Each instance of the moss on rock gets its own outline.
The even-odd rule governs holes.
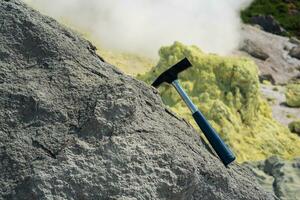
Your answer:
[[[294,121],[290,123],[289,122],[288,128],[289,126],[290,131],[296,133],[300,135],[300,120],[296,120],[298,121]]]
[[[222,137],[233,149],[237,155],[238,161],[255,160],[261,160],[273,155],[278,155],[286,158],[290,158],[300,154],[300,139],[296,135],[290,134],[288,128],[281,125],[272,118],[271,114],[271,110],[267,102],[260,96],[259,87],[258,70],[254,62],[246,58],[230,57],[223,57],[212,54],[205,54],[197,46],[187,46],[176,41],[172,46],[162,47],[159,52],[160,56],[159,63],[150,72],[138,77],[138,78],[150,83],[161,73],[184,57],[187,57],[193,65],[193,67],[180,74],[180,81],[187,92],[198,107],[202,111]],[[174,89],[170,89],[169,85],[163,85],[160,89],[163,101],[167,105],[174,111],[186,118],[194,125],[190,112]]]
[[[292,107],[300,107],[300,84],[298,83],[299,84],[293,83],[295,84],[290,84],[286,87],[286,91],[285,95],[286,97],[286,101],[287,105],[291,106]]]

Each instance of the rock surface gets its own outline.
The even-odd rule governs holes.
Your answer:
[[[294,47],[290,50],[289,55],[300,60],[300,45],[299,45],[295,47]]]
[[[300,109],[300,83],[292,83],[287,85],[285,94],[286,100],[286,104],[291,107],[295,107]]]
[[[288,124],[288,126],[291,132],[298,134],[300,137],[300,117],[298,120],[294,121],[292,121],[292,122]]]
[[[235,55],[242,55],[250,57],[255,61],[259,68],[261,77],[267,77],[276,84],[284,84],[288,83],[292,79],[299,79],[300,75],[300,60],[290,55],[290,51],[298,45],[291,41],[289,38],[271,34],[259,29],[259,28],[248,25],[244,25],[242,28],[242,34],[243,40],[241,43],[240,51],[234,52]],[[249,42],[253,48],[249,52]],[[270,57],[262,56],[255,56],[257,55],[262,55],[263,51],[263,55],[267,55]]]
[[[272,109],[272,115],[277,121],[286,126],[290,123],[296,119],[300,119],[300,108],[287,106],[285,94],[286,92],[286,87],[284,86],[277,86],[261,84],[261,92],[266,99],[269,100],[270,105]]]
[[[253,163],[246,163],[243,165],[249,166],[253,173],[256,178],[264,188],[270,192],[274,193],[279,199],[284,200],[300,200],[300,158],[296,158],[291,161],[286,161],[282,160],[277,157],[271,157],[264,161],[257,162]]]
[[[263,60],[267,60],[265,59],[269,58],[269,55],[266,53],[258,46],[253,42],[251,40],[245,39],[243,42],[242,47],[241,45],[241,50],[245,51],[246,52],[255,58]]]
[[[234,164],[226,169],[207,147],[191,126],[164,108],[157,91],[141,82],[124,75],[111,65],[103,62],[95,53],[95,48],[76,34],[49,18],[43,16],[16,0],[0,0],[0,152],[0,199],[102,199],[123,200],[146,199],[191,199],[274,199],[271,195],[262,190],[244,167]]]
[[[274,18],[273,16],[269,15],[263,16],[265,15],[256,15],[258,16],[253,16],[251,19],[251,23],[254,24],[256,24],[262,27],[264,31],[279,35],[282,35],[286,33],[286,32]]]

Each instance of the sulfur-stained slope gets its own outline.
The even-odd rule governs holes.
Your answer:
[[[187,57],[194,66],[181,74],[180,79],[182,84],[198,107],[208,118],[216,129],[233,149],[238,156],[238,161],[261,160],[275,154],[287,158],[291,158],[300,154],[300,138],[296,135],[289,132],[288,128],[280,124],[273,119],[270,107],[265,100],[261,97],[259,88],[258,71],[257,67],[254,62],[247,58],[229,57],[222,57],[212,54],[205,54],[200,49],[195,46],[186,46],[176,41],[172,46],[164,47],[160,49],[160,60],[157,66],[148,73],[138,78],[145,80],[150,83],[163,71],[174,64],[183,57]],[[189,111],[173,88],[166,86],[161,88],[162,97],[164,102],[176,112],[193,122]]]

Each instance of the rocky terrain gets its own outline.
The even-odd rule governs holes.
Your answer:
[[[299,78],[300,60],[295,56],[299,47],[297,40],[266,33],[257,27],[245,25],[243,28],[244,40],[239,51],[234,54],[248,57],[258,65],[258,71],[255,71],[256,67],[253,63],[241,58],[227,58],[206,54],[196,47],[175,43],[171,46],[163,47],[160,51],[160,60],[157,66],[140,78],[149,82],[158,74],[180,58],[187,57],[192,61],[194,67],[183,73],[180,77],[181,82],[192,98],[226,140],[233,147],[241,161],[251,160],[244,165],[250,167],[254,176],[264,188],[275,195],[280,199],[287,200],[299,199],[300,183],[300,177],[299,158],[292,160],[284,160],[277,157],[266,158],[262,161],[252,162],[265,156],[276,155],[285,156],[290,153],[294,154],[288,159],[299,156],[299,136],[297,135],[299,128],[300,108],[296,106],[299,101],[298,84],[287,84],[291,82],[297,82]],[[187,110],[176,94],[170,88],[166,87],[161,90],[164,102],[182,116],[192,121]],[[242,117],[244,113],[255,113],[250,119],[250,124]],[[260,94],[263,99],[268,101],[269,107],[260,101]],[[258,84],[258,74],[260,79],[263,84]],[[254,112],[250,111],[252,107],[256,108]],[[242,107],[236,102],[243,102]],[[290,152],[285,155],[281,154],[286,151]],[[288,125],[293,133],[287,130]],[[243,91],[242,96],[237,91]],[[248,97],[243,100],[244,96]]]
[[[300,158],[296,158],[289,161],[285,161],[275,156],[260,162],[245,163],[244,165],[249,167],[259,182],[264,188],[270,192],[275,194],[279,198],[283,200],[296,200],[300,199],[300,192],[299,188],[300,182]]]
[[[260,27],[254,26],[244,25],[242,31],[244,40],[241,44],[240,51],[235,54],[246,56],[254,60],[259,68],[261,82],[267,81],[272,84],[261,84],[261,92],[268,101],[272,109],[272,117],[282,124],[289,127],[293,134],[297,134],[300,115],[300,108],[296,106],[290,106],[287,97],[288,83],[299,81],[300,75],[300,44],[299,39],[280,36],[265,32]],[[247,162],[245,165],[249,166],[252,170],[254,175],[263,187],[274,194],[280,199],[289,200],[299,199],[300,183],[300,172],[299,157],[292,160],[284,160],[277,157],[271,157],[265,160],[257,162]],[[290,91],[295,94],[300,95],[295,91]],[[294,99],[299,99],[299,96],[294,96]],[[281,29],[278,24],[277,24],[277,30]],[[280,34],[278,31],[276,34]],[[262,27],[267,31],[266,28]]]
[[[294,41],[286,37],[275,35],[264,31],[257,27],[247,25],[242,26],[242,33],[243,41],[241,42],[240,51],[234,53],[234,54],[243,56],[247,56],[254,60],[258,66],[260,71],[260,76],[261,80],[267,80],[275,84],[287,84],[291,80],[299,79],[300,75],[300,59],[296,55],[296,49],[300,47],[300,42],[294,38]]]
[[[298,82],[300,77],[300,43],[298,39],[285,37],[271,34],[264,31],[259,27],[255,26],[243,25],[243,39],[238,55],[245,55],[255,61],[259,68],[260,74],[260,81],[264,83],[268,80],[269,84],[261,84],[261,92],[268,101],[272,109],[272,117],[282,124],[289,127],[295,136],[299,131],[300,107],[292,105],[298,105],[299,97],[298,86],[295,84],[288,84],[294,82]],[[286,200],[294,200],[300,199],[299,195],[300,187],[300,167],[299,157],[288,161],[275,156],[262,161],[254,162],[246,162],[245,165],[249,167],[253,172],[254,176],[265,189],[276,195],[279,199]],[[277,23],[277,30],[281,29]],[[277,34],[281,33],[268,30]],[[266,28],[262,27],[267,32]]]
[[[263,95],[269,102],[272,108],[272,115],[276,120],[285,125],[288,126],[288,124],[295,120],[300,119],[300,108],[287,106],[286,101],[285,95],[286,89],[284,86],[264,85],[264,83],[261,87],[261,91]]]
[[[199,47],[185,45],[177,41],[173,45],[160,48],[160,59],[157,65],[150,72],[138,77],[149,83],[162,72],[184,57],[188,58],[193,67],[180,74],[179,79],[185,89],[197,106],[211,122],[214,127],[234,150],[237,156],[237,160],[240,162],[252,160],[263,160],[273,155],[278,155],[286,159],[290,159],[300,155],[300,138],[296,135],[291,133],[287,127],[287,125],[281,124],[272,117],[272,110],[266,99],[261,93],[261,86],[259,82],[259,73],[257,65],[250,59],[236,56],[224,57],[213,54],[208,54],[202,51]],[[194,121],[190,114],[189,110],[180,99],[177,93],[168,86],[161,86],[160,90],[164,103],[170,107],[173,111],[178,113],[193,123]],[[293,108],[297,113],[299,108]]]
[[[123,200],[146,199],[190,199],[274,199],[274,197],[262,189],[249,174],[247,169],[235,164],[225,168],[209,149],[191,126],[164,107],[156,90],[139,81],[125,75],[114,67],[104,62],[95,52],[95,47],[88,42],[50,18],[43,16],[17,0],[0,0],[0,154],[0,199],[102,199]]]

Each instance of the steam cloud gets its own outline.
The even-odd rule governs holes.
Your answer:
[[[193,44],[198,46],[205,51],[223,54],[227,54],[237,47],[240,39],[240,23],[239,11],[250,3],[252,0],[87,0],[23,0],[31,4],[42,12],[51,16],[57,19],[64,19],[80,28],[89,32],[93,38],[97,38],[101,43],[102,47],[153,56],[157,55],[157,50],[163,45],[169,45],[175,41],[180,41],[189,44]]]

